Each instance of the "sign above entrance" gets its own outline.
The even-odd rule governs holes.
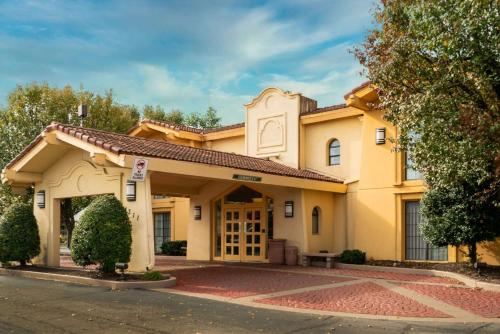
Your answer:
[[[135,158],[131,176],[130,180],[137,181],[144,181],[147,173],[148,163],[149,162],[147,159],[139,158]]]
[[[261,182],[262,178],[261,177],[248,175],[233,174],[233,178],[234,180],[247,181],[257,182]]]

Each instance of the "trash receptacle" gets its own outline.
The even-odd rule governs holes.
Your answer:
[[[285,259],[284,256],[286,239],[273,239],[269,240],[269,262],[272,264],[283,264]]]
[[[287,246],[285,249],[285,254],[286,264],[290,266],[294,266],[297,265],[298,257],[298,248],[295,246]]]

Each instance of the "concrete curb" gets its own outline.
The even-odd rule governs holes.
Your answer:
[[[16,270],[4,268],[0,268],[0,274],[17,277],[21,277],[37,279],[48,280],[92,286],[108,288],[113,290],[134,289],[147,289],[168,288],[176,285],[176,277],[171,277],[165,280],[155,281],[117,281],[94,279],[92,278],[69,275],[30,271]]]
[[[437,270],[423,269],[408,268],[390,267],[366,265],[347,264],[341,263],[336,262],[334,267],[341,269],[348,269],[372,271],[387,272],[399,273],[406,274],[412,274],[451,278],[455,279],[463,283],[467,286],[473,288],[479,288],[490,291],[500,292],[500,284],[491,283],[479,281],[461,274],[450,272]]]

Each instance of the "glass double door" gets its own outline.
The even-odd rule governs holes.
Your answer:
[[[265,250],[266,240],[266,220],[263,214],[265,210],[261,207],[250,207],[244,206],[235,208],[226,208],[224,211],[224,245],[223,247],[225,260],[244,261],[259,261],[265,259],[266,249]]]

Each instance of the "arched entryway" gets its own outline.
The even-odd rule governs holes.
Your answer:
[[[264,194],[247,186],[242,185],[230,190],[221,196],[215,199],[213,203],[214,220],[213,239],[213,260],[252,262],[259,262],[267,260],[267,239],[272,238],[273,226],[273,200]]]

